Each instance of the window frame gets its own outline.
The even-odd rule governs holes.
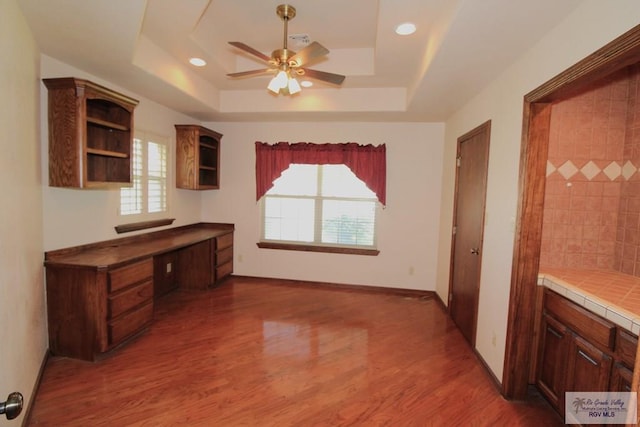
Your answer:
[[[375,194],[371,198],[364,197],[322,196],[322,185],[324,169],[325,164],[317,164],[317,169],[315,195],[282,195],[266,193],[260,200],[260,238],[257,246],[261,248],[290,250],[367,255],[378,255],[379,251],[377,247],[378,235],[378,221],[381,205]],[[359,245],[350,245],[322,242],[323,222],[322,212],[323,208],[323,202],[329,200],[364,202],[373,202],[375,207],[373,226],[373,241],[371,246]],[[265,218],[266,202],[268,198],[296,199],[298,200],[305,199],[314,201],[314,242],[307,242],[265,239]],[[357,176],[355,178],[361,181]]]
[[[131,175],[132,186],[121,188],[119,192],[118,215],[119,218],[138,222],[156,221],[167,217],[170,213],[171,208],[169,187],[171,180],[170,155],[171,141],[169,137],[164,136],[144,131],[135,131],[133,145],[136,139],[141,141],[141,149],[142,173],[139,175],[135,175],[134,158],[132,157]],[[141,186],[141,213],[122,214],[122,208],[123,197],[122,190],[126,188],[133,188],[136,178],[140,178]],[[150,143],[152,143],[164,146],[165,154],[165,174],[164,178],[152,177],[149,174],[148,156]],[[164,184],[164,201],[165,206],[164,210],[153,212],[149,212],[149,184],[152,180]],[[136,151],[132,148],[132,156]]]

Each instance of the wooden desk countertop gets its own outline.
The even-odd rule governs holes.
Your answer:
[[[205,223],[198,223],[159,231],[84,245],[45,252],[45,266],[87,267],[94,267],[98,269],[106,269],[171,251],[233,232],[234,228],[233,224]]]

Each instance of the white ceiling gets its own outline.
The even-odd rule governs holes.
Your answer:
[[[340,88],[318,82],[294,96],[276,96],[265,90],[271,76],[236,79],[226,77],[227,73],[264,68],[264,64],[230,45],[227,41],[240,41],[268,55],[283,45],[283,23],[275,13],[278,0],[18,0],[43,53],[176,110],[203,121],[276,121],[289,120],[374,121],[442,121],[473,96],[576,7],[579,0],[290,0],[298,15],[289,22],[289,35],[305,34],[330,50],[329,56],[307,67],[348,76]],[[407,21],[417,24],[418,32],[402,38],[394,33],[395,25]],[[205,68],[195,68],[187,63],[190,56],[201,56],[209,62]],[[290,41],[289,48],[295,51],[302,47]]]

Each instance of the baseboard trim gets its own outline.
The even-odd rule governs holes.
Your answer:
[[[28,404],[25,410],[21,426],[25,427],[29,425],[32,411],[33,404],[35,401],[41,382],[47,362],[50,356],[50,351],[51,350],[47,349],[44,354],[39,370],[36,380],[32,389],[31,396]]]
[[[231,275],[230,280],[240,280],[250,282],[268,282],[274,284],[285,286],[294,286],[299,287],[303,286],[316,288],[320,287],[330,289],[336,289],[356,292],[375,293],[427,299],[437,299],[435,291],[418,290],[412,289],[372,286],[344,284],[303,280],[285,279],[261,277],[236,275]]]
[[[486,372],[492,380],[497,391],[504,397],[502,384],[492,371],[489,366],[479,352],[474,348],[473,350],[478,360],[483,367]]]

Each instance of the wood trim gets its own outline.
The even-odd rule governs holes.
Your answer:
[[[638,62],[640,55],[640,24],[620,36],[561,73],[537,88],[525,95],[525,102],[548,102],[565,98],[586,86],[620,69]]]
[[[537,277],[538,272],[546,174],[546,162],[548,155],[548,131],[550,119],[550,102],[562,99],[601,78],[620,69],[638,62],[640,55],[640,24],[537,88],[525,95],[520,166],[518,209],[514,248],[506,346],[502,390],[503,395],[510,400],[526,398],[529,373],[535,336],[534,329]]]
[[[153,228],[162,226],[171,225],[175,220],[175,218],[165,218],[167,219],[162,219],[146,221],[117,225],[114,227],[116,232],[119,234],[129,232],[145,229]]]
[[[526,397],[534,334],[535,307],[537,279],[539,264],[546,177],[546,163],[548,155],[548,146],[551,111],[551,104],[539,104],[525,105],[525,121],[520,164],[519,196],[518,205],[518,222],[516,226],[512,274],[503,381],[503,394],[509,398],[522,399]]]
[[[439,300],[435,291],[420,290],[412,289],[360,285],[344,284],[325,282],[318,282],[303,280],[257,277],[251,276],[233,275],[233,279],[240,279],[244,281],[253,282],[257,284],[264,283],[275,285],[315,288],[330,288],[349,291],[381,294],[396,295],[408,297],[419,298],[426,300],[434,299]]]
[[[348,254],[356,255],[377,256],[380,250],[352,248],[342,247],[321,246],[298,244],[273,243],[271,242],[258,242],[256,245],[260,248],[265,249],[288,250],[298,251],[317,252],[329,253]]]
[[[22,424],[22,426],[27,426],[31,424],[30,421],[33,408],[40,386],[46,366],[50,356],[50,351],[51,350],[47,349],[44,354],[38,373],[36,380],[33,386],[29,401],[24,413]]]

